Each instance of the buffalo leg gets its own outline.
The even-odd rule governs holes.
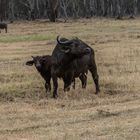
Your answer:
[[[73,80],[73,76],[70,72],[70,74],[66,74],[68,75],[63,78],[64,82],[64,92],[71,90],[70,89],[71,84]]]
[[[79,76],[79,80],[80,79],[82,84],[82,88],[86,88],[87,82],[87,78],[86,74],[83,74]]]
[[[5,33],[7,33],[7,26],[5,29]]]
[[[46,79],[45,87],[46,91],[46,92],[50,92],[51,90],[51,85],[50,81],[51,79],[51,75],[49,78],[49,75]]]
[[[51,86],[50,82],[46,82],[45,85],[46,92],[50,92],[51,90]]]
[[[69,80],[64,80],[64,92],[71,90],[70,89],[71,82],[67,81]]]
[[[53,84],[53,98],[57,98],[58,96],[57,92],[58,84],[57,77],[56,76],[52,76]]]
[[[74,90],[75,88],[75,77],[72,81],[72,86]]]
[[[89,69],[92,75],[92,78],[93,78],[96,88],[96,93],[95,94],[98,94],[100,92],[100,88],[99,88],[99,77],[97,72],[97,67],[96,67],[95,60],[94,63],[92,65]],[[94,59],[93,59],[94,60]]]

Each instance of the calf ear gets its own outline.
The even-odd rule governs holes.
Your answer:
[[[35,63],[34,62],[32,59],[31,61],[27,61],[26,64],[26,65],[31,66]]]

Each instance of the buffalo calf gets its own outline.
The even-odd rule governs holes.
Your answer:
[[[27,60],[26,65],[31,66],[34,64],[34,66],[35,66],[37,70],[43,78],[45,80],[45,84],[46,92],[50,92],[51,90],[51,86],[50,82],[51,78],[51,57],[50,55],[47,55],[43,56],[39,56],[33,57],[32,55],[33,60],[28,61]]]

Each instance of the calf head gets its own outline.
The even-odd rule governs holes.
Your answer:
[[[91,48],[85,43],[79,39],[77,38],[70,40],[66,39],[62,38],[64,39],[59,39],[59,35],[57,38],[57,42],[61,47],[61,51],[67,54],[71,54],[77,56],[84,56],[82,55],[89,54],[91,52]]]
[[[42,69],[42,66],[46,60],[46,59],[40,56],[35,56],[37,57],[32,56],[33,60],[28,61],[27,60],[26,65],[31,66],[34,64],[37,69],[40,70]]]

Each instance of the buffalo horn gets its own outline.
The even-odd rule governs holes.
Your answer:
[[[63,45],[70,45],[74,42],[72,40],[62,41],[61,41],[59,36],[57,36],[57,40],[58,44]]]

